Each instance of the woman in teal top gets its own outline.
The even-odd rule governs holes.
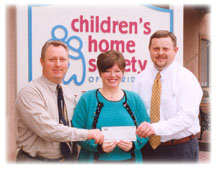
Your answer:
[[[137,126],[144,121],[150,122],[149,116],[148,116],[144,105],[141,99],[138,95],[131,91],[125,91],[119,88],[119,85],[122,79],[124,72],[125,66],[125,62],[124,58],[122,54],[116,51],[108,51],[108,52],[100,54],[97,61],[97,65],[101,79],[102,79],[103,87],[99,89],[85,92],[80,98],[75,110],[72,121],[73,126],[79,128],[88,129],[97,128],[101,130],[101,127],[122,126]],[[79,156],[79,161],[88,162],[98,161],[109,162],[127,162],[131,161],[142,162],[141,148],[145,145],[149,138],[141,138],[137,136],[137,140],[132,142],[124,140],[109,142],[105,142],[101,145],[95,144],[94,140],[90,140],[82,142],[79,142],[81,149]]]

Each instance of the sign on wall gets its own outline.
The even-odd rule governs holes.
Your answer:
[[[66,6],[45,5],[43,6],[28,6],[28,16],[24,15],[26,9],[23,6],[18,9],[18,33],[18,53],[18,89],[22,87],[27,82],[41,76],[42,70],[40,63],[40,55],[42,46],[46,41],[51,39],[56,40],[60,40],[66,43],[70,49],[69,54],[69,69],[63,80],[64,84],[69,85],[76,95],[84,91],[101,87],[101,81],[96,66],[96,60],[98,55],[102,52],[112,49],[118,50],[123,53],[126,60],[126,68],[121,87],[130,90],[137,74],[145,70],[148,66],[152,65],[149,55],[148,48],[149,39],[152,33],[160,29],[168,30],[173,32],[173,10],[158,8],[153,6],[147,5],[121,6]],[[27,21],[27,27],[23,28],[26,23]],[[27,43],[28,50],[25,48]]]

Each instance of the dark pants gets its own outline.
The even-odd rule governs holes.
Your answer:
[[[161,162],[180,162],[178,161],[187,162],[197,162],[199,158],[199,149],[197,137],[187,142],[179,144],[167,146],[160,146],[155,150],[152,149],[149,143],[148,143],[142,148],[141,153],[142,151],[143,161],[146,162],[156,161]]]

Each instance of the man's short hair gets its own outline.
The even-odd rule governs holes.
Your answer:
[[[41,58],[44,59],[44,56],[46,51],[48,47],[52,45],[57,47],[60,46],[64,47],[66,51],[68,54],[69,56],[69,51],[68,47],[64,42],[57,40],[49,40],[51,41],[47,41],[43,46],[41,52]]]
[[[177,39],[175,35],[173,33],[166,30],[159,30],[157,31],[151,35],[149,42],[149,49],[151,47],[152,39],[157,38],[163,38],[170,37],[173,43],[174,49],[177,45]]]

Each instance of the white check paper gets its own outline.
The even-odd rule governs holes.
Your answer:
[[[104,135],[104,141],[107,142],[117,141],[121,140],[130,141],[136,141],[136,127],[134,126],[120,126],[116,127],[102,127],[102,132]]]

